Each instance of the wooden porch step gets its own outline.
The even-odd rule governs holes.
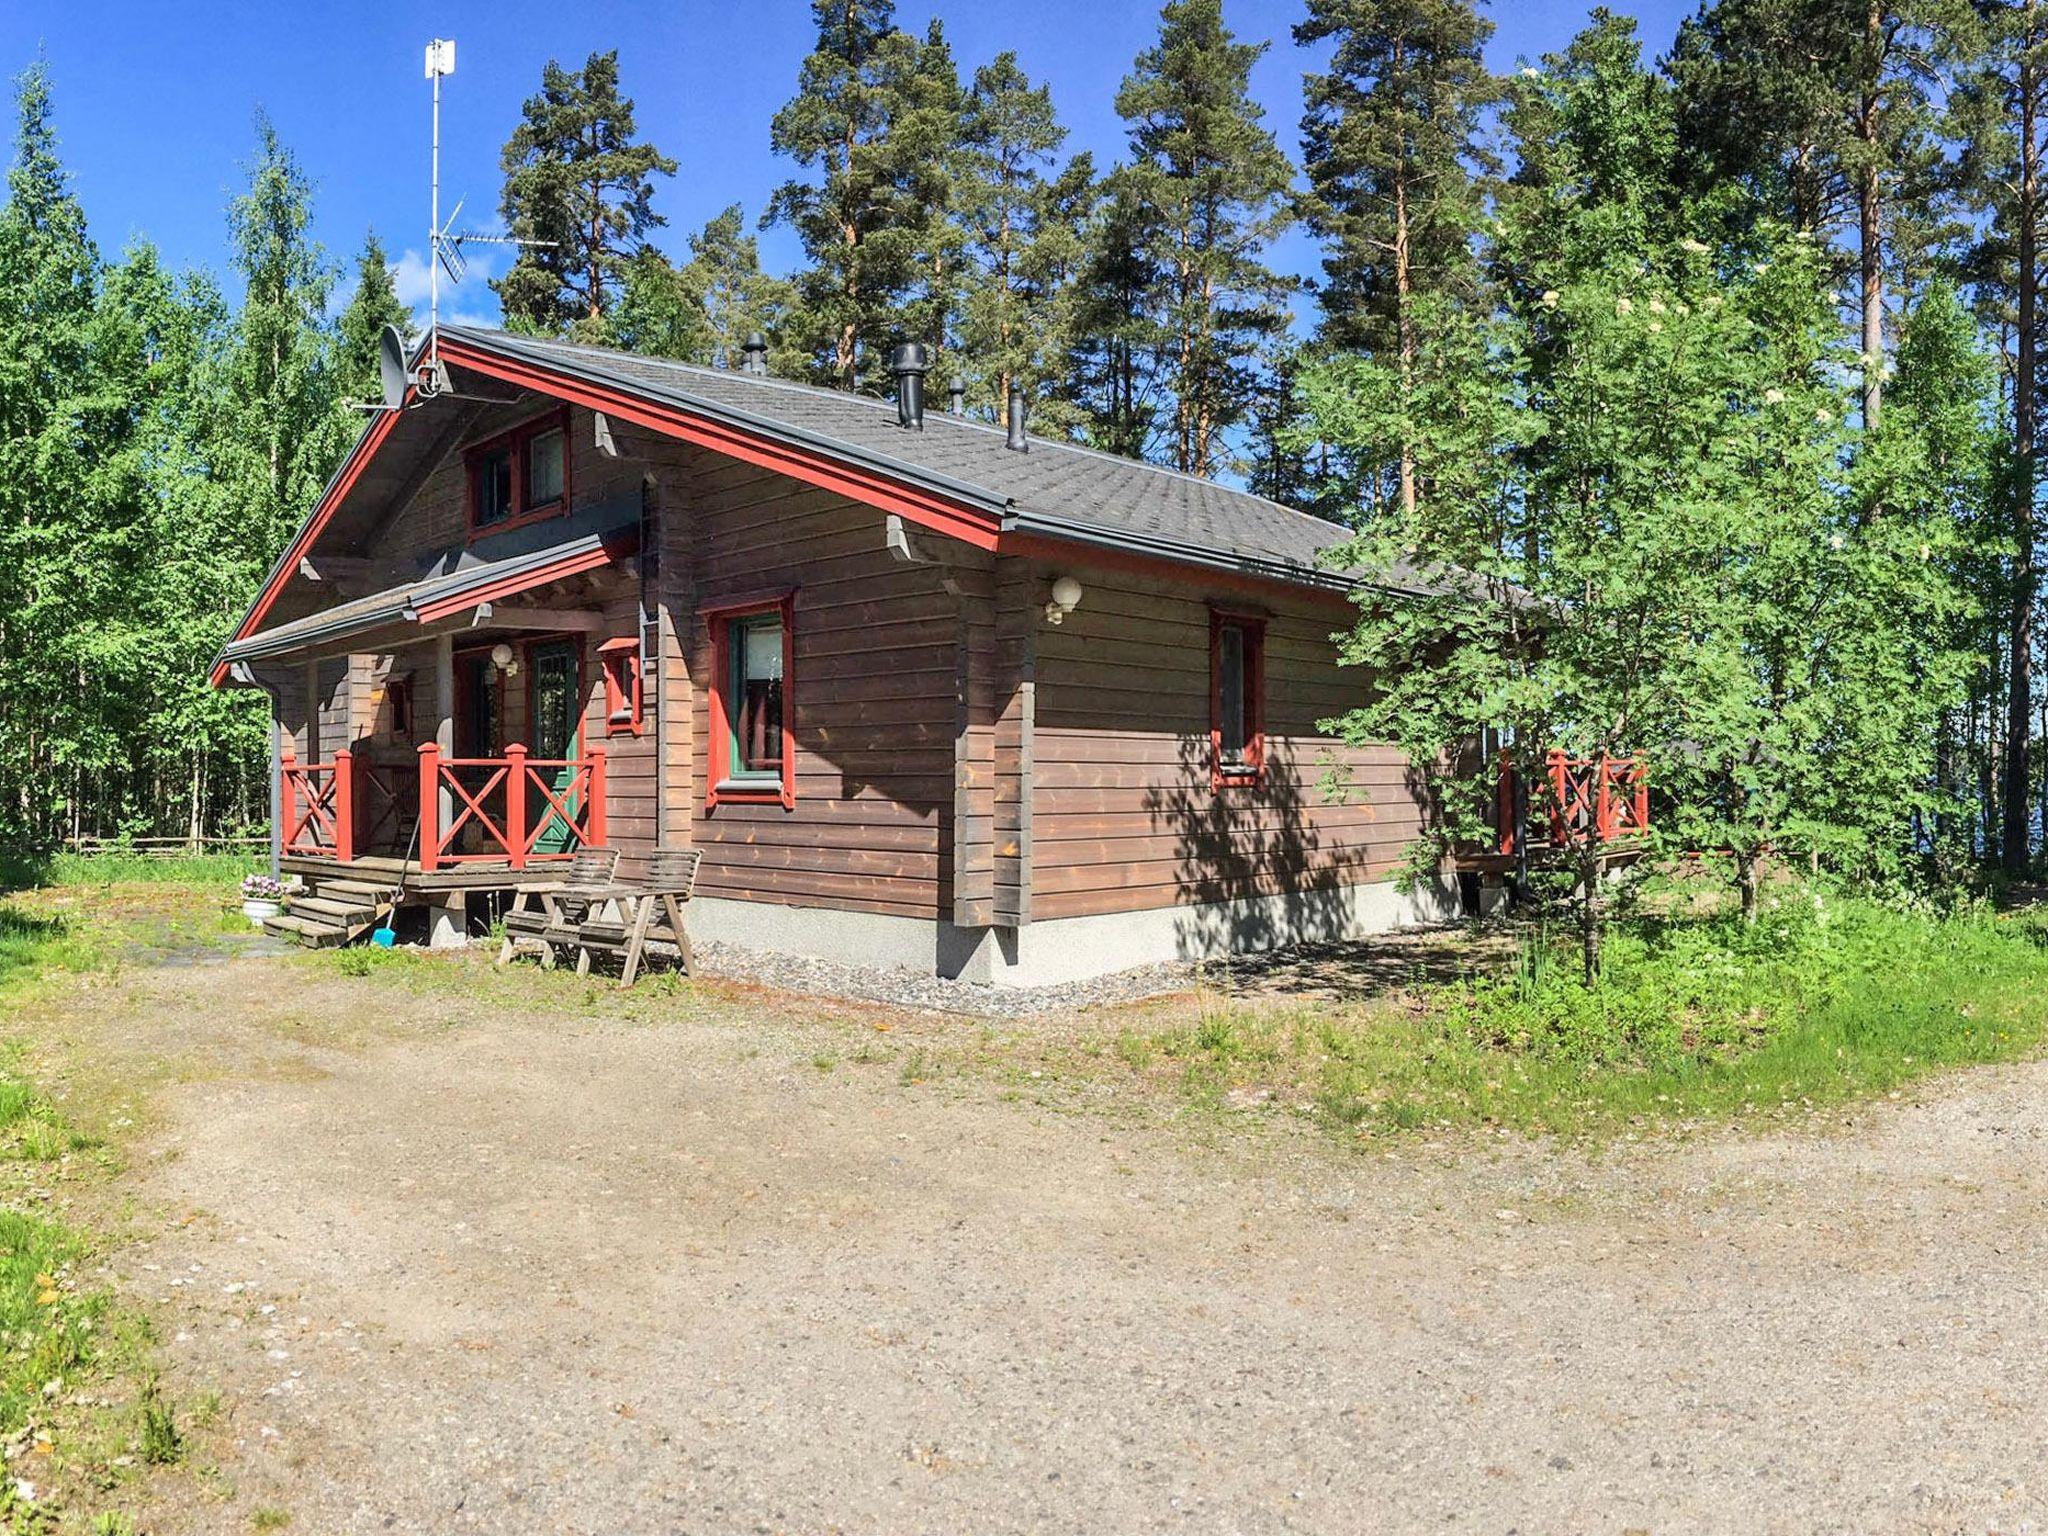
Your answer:
[[[290,939],[305,947],[318,948],[335,946],[348,942],[349,931],[344,927],[316,919],[286,914],[264,920],[265,931],[279,937]]]
[[[401,889],[396,883],[383,883],[318,876],[313,878],[313,888],[321,896],[348,897],[362,897],[367,904],[387,902],[396,898]]]
[[[334,899],[323,895],[295,897],[291,903],[291,914],[328,920],[344,926],[373,922],[378,914],[376,905],[357,901]]]

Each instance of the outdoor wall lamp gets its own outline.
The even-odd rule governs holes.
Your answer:
[[[1044,610],[1046,621],[1052,625],[1058,625],[1079,605],[1083,595],[1082,585],[1070,575],[1063,575],[1053,582],[1049,601]]]
[[[515,652],[509,644],[501,642],[493,646],[490,655],[490,661],[499,671],[508,675],[515,674],[518,670]]]

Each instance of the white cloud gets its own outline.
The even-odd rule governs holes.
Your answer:
[[[500,315],[488,285],[508,248],[490,245],[472,245],[464,248],[465,270],[461,284],[451,283],[444,269],[440,286],[440,299],[444,324],[494,327],[500,324]],[[391,266],[397,298],[414,311],[418,324],[424,328],[429,297],[429,271],[426,259],[418,250],[407,248]]]

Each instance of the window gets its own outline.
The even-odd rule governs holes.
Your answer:
[[[470,520],[472,536],[566,511],[569,500],[567,437],[567,415],[565,409],[535,419],[470,449],[467,454],[470,491]]]
[[[388,734],[410,743],[413,735],[413,705],[411,680],[409,675],[390,675],[385,684],[385,699],[390,723]]]
[[[639,734],[642,728],[642,695],[640,642],[637,637],[622,637],[604,642],[599,648],[605,684],[606,735]]]
[[[794,807],[793,593],[738,599],[705,608],[713,643],[714,685],[710,692],[711,806],[726,802],[772,802]]]
[[[561,501],[564,488],[566,434],[562,428],[556,427],[534,435],[527,443],[527,502],[529,509],[551,506]]]
[[[1259,784],[1264,768],[1263,701],[1264,671],[1263,660],[1264,618],[1229,612],[1211,611],[1211,732],[1212,782],[1215,787]]]

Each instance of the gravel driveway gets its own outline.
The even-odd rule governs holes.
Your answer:
[[[624,1019],[404,990],[261,959],[220,967],[140,976],[62,1026],[111,1064],[180,1061],[134,1175],[166,1234],[118,1253],[117,1272],[163,1322],[174,1392],[224,1391],[219,1477],[174,1480],[144,1530],[239,1531],[266,1505],[306,1532],[1009,1532],[2036,1530],[2048,1509],[2048,1066],[1957,1076],[1818,1132],[1617,1150],[1596,1161],[1505,1140],[1358,1152],[1254,1114],[1239,1128],[1018,1096],[992,1081],[917,1086],[844,1057],[858,1030],[973,1031],[967,1020],[835,1016],[777,997]],[[273,1017],[281,979],[305,1018],[381,1012],[356,1038],[319,1044]]]

